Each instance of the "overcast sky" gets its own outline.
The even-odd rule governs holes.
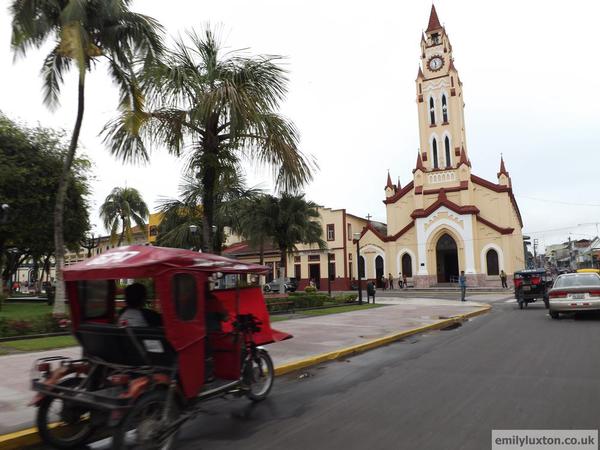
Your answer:
[[[423,0],[404,1],[226,0],[207,2],[188,0],[136,0],[132,9],[158,19],[166,28],[168,39],[192,28],[200,29],[208,23],[219,25],[223,41],[229,49],[248,48],[253,52],[286,55],[290,79],[289,94],[282,110],[301,130],[301,151],[315,156],[321,168],[306,190],[308,198],[328,207],[347,209],[351,213],[385,221],[384,188],[388,168],[394,181],[399,177],[403,186],[411,180],[418,147],[418,127],[414,80],[418,72],[420,32],[426,27],[432,2]],[[598,120],[600,113],[600,66],[597,49],[600,2],[596,0],[505,0],[501,2],[456,0],[438,0],[435,6],[452,42],[456,66],[464,84],[466,132],[473,173],[495,182],[502,152],[524,220],[524,231],[545,245],[569,238],[578,239],[595,235],[597,225],[577,226],[600,221],[600,138]],[[114,117],[118,97],[103,67],[87,77],[86,106],[81,139],[82,150],[95,162],[91,219],[101,229],[96,210],[113,187],[125,185],[139,189],[152,210],[160,197],[176,197],[182,163],[159,149],[153,153],[151,164],[145,167],[124,166],[109,155],[97,135],[107,120]],[[0,109],[13,119],[71,130],[76,112],[75,74],[69,77],[63,89],[60,108],[51,113],[42,103],[40,69],[45,52],[34,52],[14,63],[10,48],[10,15],[0,14]],[[270,188],[269,172],[248,168],[250,184]],[[0,0],[6,12],[9,0]]]

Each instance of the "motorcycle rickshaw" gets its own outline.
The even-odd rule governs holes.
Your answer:
[[[552,283],[552,278],[548,275],[544,269],[530,269],[519,271],[514,273],[513,279],[515,299],[516,299],[520,309],[522,309],[530,303],[534,302],[539,299],[543,300],[546,310],[549,306],[548,290]]]
[[[198,414],[201,401],[229,394],[248,397],[251,401],[261,401],[268,395],[274,381],[274,367],[268,352],[260,346],[292,336],[272,329],[260,286],[241,287],[249,275],[265,273],[268,268],[213,255],[185,250],[147,246],[128,246],[114,249],[63,270],[73,332],[82,348],[82,358],[75,359],[59,356],[37,359],[32,370],[32,387],[37,395],[31,403],[37,407],[37,427],[44,442],[58,448],[80,448],[95,435],[113,435],[113,448],[170,449],[180,426]],[[119,280],[139,280],[153,280],[154,304],[162,316],[162,326],[130,326],[119,322],[116,313],[117,288]],[[209,289],[215,284],[228,279],[233,288]],[[218,327],[206,319],[219,313]],[[211,378],[205,378],[207,367],[211,368]]]

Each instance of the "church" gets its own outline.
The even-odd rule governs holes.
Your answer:
[[[400,273],[407,277],[417,289],[456,282],[460,271],[465,271],[468,286],[500,286],[499,273],[503,270],[508,276],[525,266],[522,230],[523,223],[512,188],[511,179],[501,156],[496,181],[489,181],[473,174],[465,131],[463,86],[454,62],[452,48],[447,32],[440,22],[433,5],[428,25],[421,38],[421,59],[416,82],[416,99],[418,114],[420,145],[412,175],[412,181],[405,185],[393,184],[389,172],[385,186],[386,228],[368,221],[358,240],[360,255],[358,266],[363,278],[379,280],[390,273],[396,279]]]

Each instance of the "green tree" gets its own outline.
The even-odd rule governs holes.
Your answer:
[[[216,215],[216,195],[222,170],[226,167],[236,167],[243,161],[273,168],[277,189],[288,191],[298,189],[311,179],[314,163],[302,154],[298,148],[298,134],[294,125],[277,112],[287,90],[286,71],[278,64],[281,58],[276,56],[264,56],[248,57],[239,52],[223,52],[212,31],[207,30],[202,37],[193,32],[189,33],[190,45],[181,40],[177,41],[174,50],[167,53],[163,60],[152,65],[144,74],[145,112],[126,111],[105,127],[104,136],[115,154],[126,160],[148,159],[147,144],[165,145],[172,154],[180,155],[185,148],[190,148],[192,153],[190,165],[197,170],[202,189],[202,243],[205,251],[215,251],[219,245],[213,241],[212,229]]]
[[[202,244],[202,233],[192,232],[192,226],[202,230],[203,218],[202,200],[204,196],[201,178],[197,173],[190,171],[182,179],[179,199],[168,199],[163,201],[159,208],[162,215],[157,243],[164,246],[183,248],[200,248]],[[223,167],[218,171],[219,177],[214,196],[215,210],[214,231],[214,247],[216,252],[220,253],[224,240],[224,229],[229,226],[237,215],[243,202],[257,196],[260,191],[253,189],[247,189],[239,168],[233,167]]]
[[[49,270],[49,262],[54,253],[53,229],[54,225],[51,219],[64,155],[68,150],[68,143],[63,132],[41,127],[29,128],[12,121],[0,113],[0,203],[10,204],[8,222],[0,224],[0,257],[4,262],[2,266],[3,281],[6,283],[19,265],[26,260],[31,260],[36,264],[41,261],[42,267]],[[89,194],[88,177],[90,162],[81,157],[75,159],[66,192],[65,241],[66,247],[77,251],[79,242],[89,227],[87,198]]]
[[[277,209],[276,206],[278,199],[270,195],[260,195],[243,202],[240,206],[230,222],[232,231],[237,234],[250,241],[251,245],[259,249],[259,263],[264,265],[264,248],[267,243],[273,243],[273,236],[277,218],[275,215]]]
[[[318,205],[313,202],[305,200],[304,195],[296,195],[284,193],[279,197],[266,195],[248,202],[240,209],[239,219],[235,223],[233,230],[261,247],[269,240],[277,245],[280,252],[280,268],[286,267],[288,254],[295,250],[297,244],[315,244],[322,250],[328,248],[322,237],[322,226],[319,220],[320,215],[318,209]]]
[[[140,229],[145,230],[146,226],[146,221],[149,215],[149,211],[147,206],[138,190],[134,188],[124,187],[126,188],[115,187],[106,198],[100,209],[100,216],[106,229],[110,231],[112,244],[116,241],[119,228],[121,229],[118,239],[117,246],[120,246],[124,238],[130,243],[132,239],[132,223],[135,223]]]
[[[64,156],[54,207],[54,235],[57,276],[57,289],[54,313],[64,313],[64,287],[62,281],[62,267],[64,263],[64,212],[70,174],[76,151],[84,113],[84,93],[86,73],[103,60],[107,62],[110,74],[120,89],[120,107],[128,110],[137,111],[141,110],[142,98],[135,76],[135,64],[141,61],[145,64],[163,50],[159,32],[160,26],[154,19],[129,11],[130,0],[13,0],[10,9],[13,17],[11,46],[16,55],[25,55],[30,48],[40,48],[49,40],[53,42],[53,47],[44,60],[41,72],[44,82],[44,102],[51,108],[56,107],[64,75],[74,62],[78,72],[78,102],[76,119],[68,149]]]

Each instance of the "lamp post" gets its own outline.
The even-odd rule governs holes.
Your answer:
[[[357,271],[358,289],[358,293],[359,305],[362,305],[362,288],[361,284],[362,280],[361,273],[361,266],[360,251],[359,242],[361,235],[362,234],[357,232],[353,234],[355,242],[356,242],[357,258],[356,260],[357,264]]]
[[[100,236],[96,237],[94,233],[91,232],[81,239],[80,244],[81,247],[87,250],[87,258],[90,258],[92,255],[92,250],[99,247],[100,241]],[[91,226],[95,228],[95,225]]]

